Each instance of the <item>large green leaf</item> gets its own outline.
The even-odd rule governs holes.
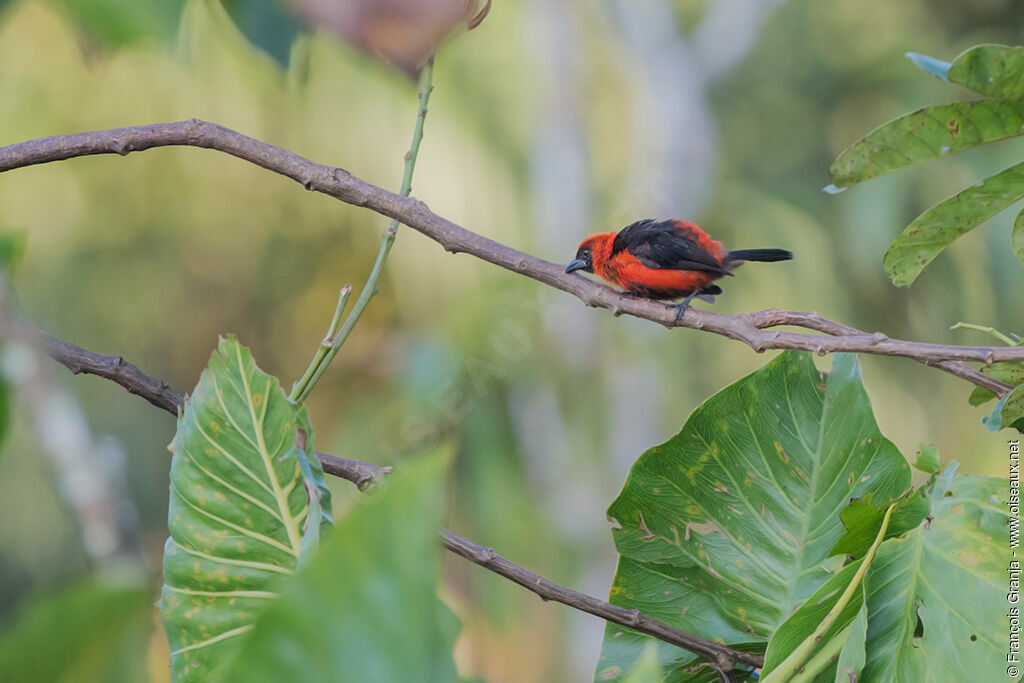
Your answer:
[[[998,99],[1012,100],[1024,98],[1024,47],[1015,47],[991,44],[972,47],[957,57],[951,65],[947,75],[948,81],[966,87],[980,94]]]
[[[330,501],[312,450],[312,439],[304,409],[289,401],[277,381],[257,368],[250,352],[233,338],[222,339],[178,421],[178,430],[172,443],[171,490],[168,518],[170,535],[165,548],[161,611],[171,651],[172,671],[175,680],[211,680],[226,665],[259,614],[276,596],[281,583],[294,574],[307,537],[319,531],[318,519],[329,520]],[[303,451],[297,444],[300,427],[307,429]]]
[[[900,287],[912,283],[928,263],[953,241],[1017,201],[1024,197],[1024,163],[1020,163],[988,178],[939,203],[915,219],[891,244],[885,256],[884,265],[893,283]]]
[[[4,681],[68,683],[115,683],[144,680],[146,645],[150,631],[152,593],[141,577],[119,576],[116,582],[109,576],[88,579],[71,587],[51,593],[27,606],[0,637],[0,676]]]
[[[1024,103],[989,100],[974,100],[926,107],[882,125],[844,151],[834,162],[830,170],[834,185],[841,189],[913,164],[965,150],[986,143],[1024,134]]]
[[[938,477],[930,497],[929,521],[903,537],[884,541],[865,578],[864,592],[868,613],[866,661],[861,681],[996,681],[1006,675],[1005,654],[1008,650],[1008,626],[1006,620],[1009,558],[1008,509],[1005,500],[1009,482],[1001,479],[976,477],[954,477],[955,463]]]
[[[877,500],[891,500],[908,489],[911,471],[905,459],[877,428],[855,356],[836,355],[831,374],[822,379],[808,353],[784,352],[769,364],[711,397],[690,416],[680,435],[646,453],[634,464],[622,492],[609,509],[609,515],[621,527],[613,532],[620,557],[610,601],[629,607],[688,631],[733,644],[765,642],[781,623],[831,576],[822,563],[845,530],[838,515],[851,499],[873,493]],[[608,626],[596,680],[613,680],[629,671],[648,639],[625,628]],[[688,656],[679,649],[661,648],[663,665]]]
[[[226,679],[233,681],[302,681],[306,683],[404,683],[410,681],[457,681],[452,652],[458,623],[437,596],[439,550],[436,535],[443,508],[447,454],[441,453],[408,462],[371,494],[361,498],[325,540],[316,558],[304,567],[283,592],[282,598],[266,609]]]

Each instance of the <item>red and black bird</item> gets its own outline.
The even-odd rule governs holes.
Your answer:
[[[582,271],[592,273],[634,295],[657,300],[671,300],[687,297],[679,306],[677,320],[684,314],[694,297],[711,299],[723,290],[712,282],[724,276],[733,276],[732,271],[745,261],[774,262],[792,259],[792,252],[780,249],[750,249],[729,251],[693,223],[675,219],[662,220],[646,219],[632,223],[617,233],[602,233],[589,236],[581,243],[574,259],[565,269],[567,273]]]

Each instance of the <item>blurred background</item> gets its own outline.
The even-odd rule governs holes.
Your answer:
[[[651,216],[691,217],[731,247],[783,247],[797,253],[791,264],[745,268],[713,306],[722,313],[777,307],[806,310],[892,337],[960,344],[996,343],[978,332],[948,330],[960,319],[1024,333],[1024,271],[1009,249],[1010,212],[956,241],[907,290],[891,287],[880,263],[889,241],[927,206],[1024,157],[1024,140],[1010,141],[900,172],[831,197],[821,191],[835,155],[879,123],[918,107],[965,97],[902,58],[908,49],[948,60],[974,43],[1022,43],[1024,6],[1013,0],[720,0],[498,0],[478,29],[449,38],[437,54],[433,96],[412,191],[436,212],[470,229],[552,261],[567,262],[583,236]],[[376,300],[308,402],[321,451],[388,464],[448,439],[458,447],[449,488],[449,527],[562,584],[606,597],[616,559],[605,513],[636,457],[678,431],[696,404],[768,360],[736,341],[609,315],[544,286],[439,246],[403,227]],[[26,315],[51,333],[95,351],[122,356],[185,393],[194,385],[221,333],[235,333],[286,387],[303,372],[330,319],[339,287],[365,281],[387,221],[222,154],[194,149],[161,149],[124,157],[92,157],[0,175],[0,228],[27,234],[27,250],[11,282]],[[0,1],[0,145],[53,134],[199,117],[346,169],[374,184],[397,190],[417,107],[408,54],[380,55],[404,30],[322,0],[50,0]],[[47,425],[28,394],[13,404],[13,430],[0,453],[0,630],[15,622],[26,604],[71,585],[108,556],[142,556],[147,585],[159,587],[173,419],[106,380],[73,376],[57,366],[45,371],[47,400],[58,400],[63,427]],[[461,673],[493,682],[590,680],[604,623],[550,604],[466,562],[446,557],[443,596],[464,622],[455,655]],[[910,361],[863,357],[864,376],[882,430],[911,458],[920,443],[932,443],[969,473],[1003,475],[1005,434],[989,434],[966,402],[970,385]],[[135,674],[168,681],[166,642],[158,625],[125,654]],[[100,521],[91,520],[79,494],[83,485],[106,504]],[[357,494],[346,482],[331,481],[338,516]],[[47,437],[70,428],[72,449]]]

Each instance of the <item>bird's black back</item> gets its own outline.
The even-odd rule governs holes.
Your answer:
[[[715,255],[700,246],[694,236],[690,235],[673,220],[644,219],[633,223],[622,229],[615,237],[612,249],[612,255],[626,250],[648,268],[660,269],[705,271],[721,275],[730,275],[729,271],[718,261]]]

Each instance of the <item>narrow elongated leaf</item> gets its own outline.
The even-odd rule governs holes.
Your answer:
[[[1007,505],[996,501],[1006,497],[1007,480],[978,477],[955,477],[956,462],[938,477],[930,496],[930,522],[899,538],[884,541],[865,578],[865,598],[869,616],[866,646],[867,658],[861,681],[993,681],[1006,674],[1005,654],[1008,650],[1008,630],[1005,626],[1007,579],[1006,569],[1010,566]]]
[[[1014,252],[1023,266],[1024,264],[1024,211],[1022,211],[1015,220],[1012,231],[1011,238],[1011,245]]]
[[[914,220],[891,244],[885,256],[884,265],[893,283],[898,286],[910,285],[938,253],[956,239],[987,220],[1024,196],[1024,163],[1020,163],[986,179],[981,183],[970,187],[936,205]]]
[[[836,355],[831,374],[822,380],[808,353],[786,352],[756,372],[717,393],[694,412],[678,436],[644,454],[633,467],[621,493],[609,510],[609,516],[621,526],[613,532],[621,559],[611,592],[611,602],[632,608],[683,629],[734,644],[765,642],[784,620],[828,579],[831,573],[821,565],[844,530],[839,514],[851,499],[873,493],[878,500],[892,500],[909,488],[910,467],[901,454],[877,429],[855,356]],[[595,680],[614,680],[630,671],[647,638],[621,627],[608,626]],[[665,648],[659,651],[663,665],[685,656],[679,649]]]
[[[968,149],[986,143],[1024,134],[1024,103],[989,100],[974,100],[926,107],[882,125],[840,154],[830,169],[834,186],[842,188],[924,161]]]
[[[1024,362],[1014,361],[1004,361],[981,367],[982,373],[992,378],[1014,386],[1024,383]],[[987,388],[976,386],[969,398],[970,405],[975,406],[981,405],[996,398],[996,394]]]
[[[301,681],[305,683],[405,683],[413,681],[457,681],[452,652],[458,623],[437,596],[440,549],[435,537],[443,509],[447,453],[439,453],[407,462],[372,494],[361,498],[322,544],[316,558],[302,568],[277,601],[263,614],[230,671],[227,681]]]
[[[771,638],[762,672],[764,683],[777,683],[794,680],[800,673],[807,682],[822,672],[828,672],[826,678],[833,678],[835,663],[849,633],[849,626],[863,605],[863,578],[885,537],[893,509],[891,504],[884,514],[882,524],[865,556],[850,564],[855,565],[853,571],[846,566],[825,584],[832,590],[820,590],[791,616]]]
[[[297,567],[309,521],[324,517],[320,510],[330,511],[328,495],[308,497],[308,490],[324,491],[320,468],[311,462],[312,433],[306,433],[303,451],[297,444],[300,428],[309,429],[304,409],[289,401],[277,381],[257,368],[250,352],[231,337],[221,340],[178,422],[178,430],[172,443],[171,492],[168,519],[170,535],[165,548],[161,611],[171,651],[174,680],[215,680],[237,650],[241,637],[250,631],[254,621]],[[313,481],[307,481],[302,470],[312,473]]]
[[[786,620],[772,636],[765,654],[765,664],[762,670],[762,678],[778,667],[797,646],[812,634],[836,605],[841,595],[850,584],[862,564],[862,560],[857,560],[847,565],[834,575],[795,612]],[[863,607],[863,590],[858,586],[851,600],[843,608],[836,622],[822,638],[823,642],[840,635],[856,617]]]
[[[949,68],[947,77],[949,81],[966,87],[980,94],[998,99],[1017,100],[1024,98],[1024,47],[1015,47],[991,44],[972,47],[957,57]]]
[[[836,667],[835,683],[856,683],[861,680],[861,672],[866,662],[866,655],[865,646],[867,631],[867,613],[866,606],[863,606],[851,624],[847,637],[839,656]]]

